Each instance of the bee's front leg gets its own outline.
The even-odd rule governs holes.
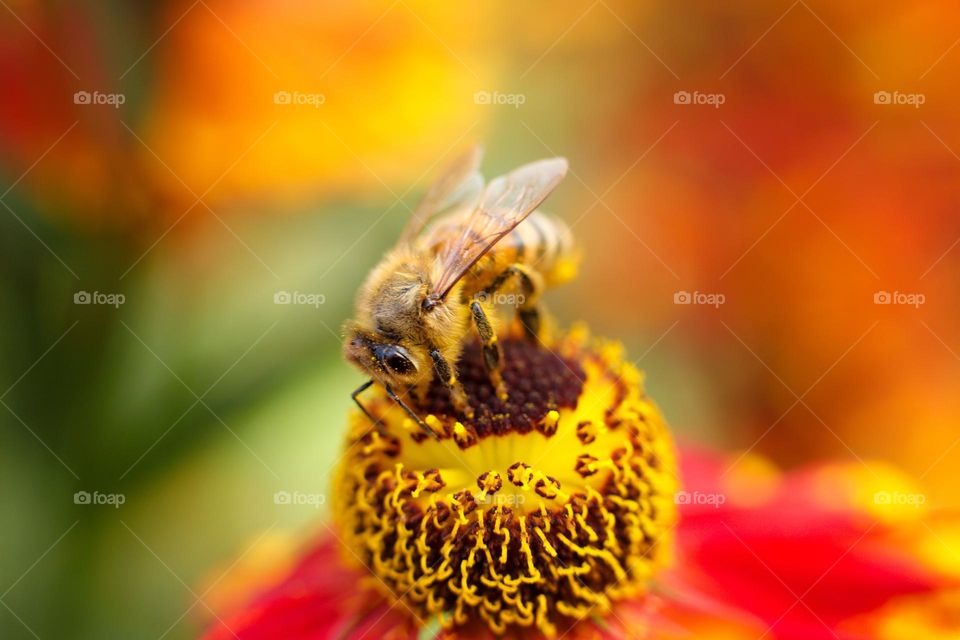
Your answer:
[[[374,380],[371,379],[356,389],[351,393],[351,397],[357,406],[368,419],[372,426],[376,426],[379,422],[360,401],[358,396],[372,385],[374,384]]]
[[[474,411],[470,405],[462,385],[456,376],[455,370],[449,364],[437,348],[431,348],[430,355],[434,363],[435,372],[440,379],[447,387],[450,393],[452,402],[455,408],[462,413],[469,419],[474,418]]]
[[[508,396],[500,369],[502,359],[502,355],[496,335],[479,299],[475,297],[471,303],[471,310],[482,346],[485,365],[490,375],[491,381],[499,398],[506,401]]]
[[[388,396],[401,407],[406,414],[416,423],[417,423],[424,432],[436,439],[439,439],[439,435],[429,427],[401,397],[397,395],[390,385],[385,385],[385,390]]]

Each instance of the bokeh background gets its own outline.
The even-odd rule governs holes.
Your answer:
[[[930,505],[956,507],[960,395],[960,158],[958,10],[949,2],[673,2],[491,3],[230,1],[222,0],[75,3],[3,0],[0,10],[0,485],[0,635],[4,638],[191,638],[201,628],[214,594],[243,583],[250,568],[236,558],[258,557],[260,574],[283,565],[282,537],[322,528],[328,476],[359,375],[340,361],[338,332],[362,278],[393,240],[438,165],[475,141],[486,144],[488,176],[540,157],[565,154],[573,169],[548,206],[572,225],[586,256],[580,279],[547,298],[562,325],[585,319],[597,333],[621,339],[647,374],[648,387],[682,439],[730,450],[758,452],[787,467],[823,460],[859,460],[868,475],[894,465],[922,481]],[[280,293],[305,304],[275,304]]]

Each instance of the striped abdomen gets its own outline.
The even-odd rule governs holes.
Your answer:
[[[539,211],[535,211],[490,249],[464,277],[464,294],[468,296],[484,290],[511,264],[519,263],[538,273],[546,286],[554,286],[572,279],[576,274],[579,256],[572,233],[567,225],[559,219]],[[463,214],[452,214],[437,222],[420,240],[424,249],[433,252],[440,252],[444,242],[461,235],[463,227]]]
[[[557,284],[574,276],[566,263],[575,262],[576,252],[573,236],[568,226],[559,219],[536,210],[531,214],[491,250],[491,256],[497,265],[504,266],[517,262],[528,266],[541,274],[548,285]]]
[[[468,294],[484,290],[501,272],[512,264],[519,263],[540,274],[544,285],[551,287],[572,279],[577,274],[578,254],[571,231],[565,223],[550,215],[535,211],[491,249],[466,278],[465,289]]]

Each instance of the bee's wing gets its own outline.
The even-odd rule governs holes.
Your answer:
[[[494,180],[486,187],[476,208],[463,217],[458,229],[453,230],[451,238],[440,248],[441,274],[433,285],[431,292],[443,299],[468,270],[498,242],[509,233],[545,200],[567,173],[567,159],[557,157],[530,163]]]
[[[472,202],[478,197],[483,188],[483,179],[478,170],[483,154],[483,146],[475,145],[455,158],[444,168],[415,209],[403,230],[397,244],[412,242],[420,233],[430,219],[460,203]]]

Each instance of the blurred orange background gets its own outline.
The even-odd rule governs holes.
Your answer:
[[[339,325],[350,315],[355,288],[395,237],[435,170],[469,143],[484,142],[488,177],[542,156],[568,156],[572,172],[547,204],[571,225],[586,255],[580,279],[547,297],[561,324],[585,319],[595,332],[622,340],[647,374],[648,387],[681,437],[735,451],[763,453],[785,466],[830,459],[859,460],[868,474],[889,463],[920,479],[933,506],[952,509],[960,498],[952,467],[960,461],[960,325],[960,180],[958,9],[951,3],[778,2],[494,3],[225,1],[90,4],[7,0],[0,12],[0,133],[2,284],[0,496],[9,515],[0,567],[2,637],[193,637],[205,612],[198,585],[239,550],[270,543],[261,534],[316,525],[324,506],[278,504],[276,492],[324,492],[358,376],[339,360]],[[276,293],[297,291],[323,297],[315,306],[274,304]],[[77,503],[77,492],[125,496],[120,506]]]

